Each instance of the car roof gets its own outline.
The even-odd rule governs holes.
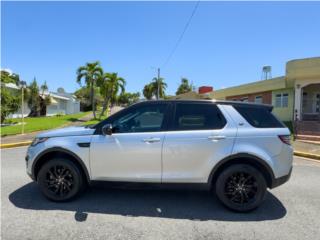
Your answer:
[[[163,99],[159,100],[148,100],[140,102],[141,103],[161,103],[165,102],[182,103],[211,103],[223,105],[242,106],[253,107],[257,107],[266,108],[270,110],[274,109],[273,108],[273,106],[268,104],[263,104],[251,102],[250,102],[230,101],[226,100],[204,99]]]

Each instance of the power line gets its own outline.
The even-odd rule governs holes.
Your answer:
[[[174,53],[178,47],[180,43],[183,38],[185,33],[188,28],[193,17],[197,9],[200,2],[200,0],[198,0],[194,7],[194,8],[184,28],[174,47],[171,52],[168,56],[166,60],[162,66],[163,69],[168,63],[171,59]]]

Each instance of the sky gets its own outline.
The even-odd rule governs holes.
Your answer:
[[[219,89],[244,83],[261,80],[262,65],[272,65],[272,77],[284,75],[286,62],[293,59],[320,56],[320,2],[200,2],[196,11],[181,41],[169,62],[163,66],[181,34],[197,2],[5,2],[1,1],[1,68],[10,69],[30,84],[34,76],[40,84],[46,80],[50,90],[55,91],[59,86],[70,92],[74,92],[79,86],[76,82],[76,69],[88,62],[98,60],[106,72],[116,72],[127,81],[126,90],[130,92],[142,91],[144,85],[151,81],[156,74],[156,67],[161,67],[161,73],[168,85],[167,94],[174,94],[180,82],[181,77],[186,77],[197,87],[205,85]]]

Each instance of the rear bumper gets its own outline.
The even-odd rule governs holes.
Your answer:
[[[291,176],[292,170],[292,166],[288,174],[279,178],[275,178],[273,179],[271,187],[270,187],[271,189],[279,186],[283,184],[289,180]]]

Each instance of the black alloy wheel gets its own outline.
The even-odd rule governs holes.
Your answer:
[[[46,177],[46,181],[47,189],[53,193],[61,197],[63,197],[69,194],[74,186],[74,178],[70,170],[64,166],[62,165],[56,165],[47,170]]]
[[[85,182],[80,170],[73,162],[67,159],[51,159],[45,164],[41,167],[38,176],[38,183],[42,192],[45,196],[51,200],[56,201],[65,201],[70,199],[74,197],[84,188]]]
[[[251,175],[245,172],[236,172],[230,176],[226,181],[225,188],[225,196],[232,202],[236,204],[245,204],[254,201],[256,195],[258,191],[258,186],[257,181],[254,176]]]
[[[249,165],[243,164],[235,164],[225,169],[219,176],[216,182],[216,193],[220,201],[227,207],[235,211],[242,212],[246,212],[252,210],[256,208],[260,205],[263,200],[265,196],[267,186],[264,178],[260,171],[253,167]]]

